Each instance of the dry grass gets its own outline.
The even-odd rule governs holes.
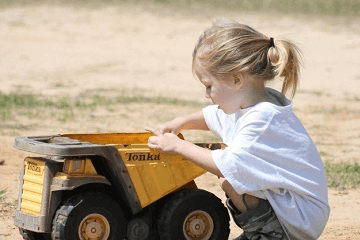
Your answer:
[[[289,13],[288,14],[298,13],[310,15],[346,16],[360,16],[360,0],[11,0],[0,0],[0,6],[6,7],[8,6],[30,4],[40,4],[44,3],[51,4],[64,4],[77,6],[81,5],[96,6],[107,4],[129,3],[134,4],[156,4],[174,7],[179,11],[179,7],[187,9],[193,8],[197,8],[204,6],[218,9],[243,11],[262,12]]]
[[[0,190],[0,218],[5,217],[9,217],[14,215],[15,213],[16,206],[16,202],[11,203],[6,201],[6,190]]]

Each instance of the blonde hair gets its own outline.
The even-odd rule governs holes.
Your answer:
[[[273,45],[271,39],[250,27],[231,20],[224,23],[214,22],[212,27],[206,29],[197,42],[193,54],[193,74],[198,77],[195,69],[198,64],[213,76],[219,80],[223,80],[240,73],[244,73],[249,74],[263,80],[264,82],[279,77],[283,79],[282,94],[284,96],[288,90],[292,89],[292,98],[295,94],[299,77],[300,57],[300,51],[293,43],[288,40],[275,40]]]

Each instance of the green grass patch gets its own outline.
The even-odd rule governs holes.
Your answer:
[[[188,10],[193,7],[197,9],[201,6],[211,7],[215,9],[222,9],[227,10],[227,9],[244,12],[249,11],[256,11],[282,13],[295,13],[337,16],[360,16],[360,0],[0,0],[0,6],[7,6],[17,4],[34,4],[45,3],[66,4],[86,6],[105,4],[131,3],[136,4],[147,4],[151,3],[170,6],[179,7],[182,9]]]
[[[17,107],[33,107],[39,105],[39,102],[36,96],[32,94],[26,94],[28,93],[23,94],[19,94],[15,93],[6,94],[0,93],[0,108],[5,108],[5,109],[12,106]]]
[[[356,189],[360,184],[360,166],[357,161],[354,161],[354,163],[333,163],[332,161],[328,160],[324,162],[325,171],[327,176],[328,182],[328,186],[332,188],[335,188],[341,190],[349,189],[354,188]]]
[[[178,105],[183,105],[183,106],[187,105],[195,107],[199,107],[203,105],[202,104],[198,102],[194,101],[182,100],[182,99],[166,97],[162,96],[129,96],[119,95],[114,99],[115,103],[121,104],[138,103],[150,103],[157,104]]]
[[[6,195],[6,190],[0,190],[0,217],[4,217],[5,216],[7,217],[14,216],[16,207],[17,205],[17,201],[15,202],[9,202],[5,201],[6,198],[5,193]]]
[[[4,198],[4,194],[6,193],[6,190],[1,190],[0,193],[0,203],[3,202]]]
[[[14,93],[6,94],[0,92],[0,120],[5,121],[5,120],[16,119],[16,115],[25,116],[30,119],[34,119],[55,118],[62,122],[70,121],[75,119],[76,112],[94,111],[98,108],[103,108],[111,112],[114,112],[114,107],[118,105],[126,105],[138,103],[147,103],[147,104],[179,106],[203,107],[205,105],[196,101],[192,101],[158,95],[152,96],[147,96],[141,95],[147,91],[140,89],[136,89],[129,92],[124,91],[113,97],[99,95],[97,94],[85,93],[78,96],[70,97],[50,97],[25,93]]]
[[[317,14],[325,15],[360,16],[360,0],[226,0],[212,0],[211,2],[216,5],[220,7],[223,5],[224,7],[234,9],[238,9],[242,11],[257,11],[283,13],[288,13]],[[201,1],[205,3],[205,0]]]

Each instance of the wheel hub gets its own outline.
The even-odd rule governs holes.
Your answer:
[[[145,240],[148,238],[150,231],[149,227],[147,223],[144,219],[140,218],[136,218],[132,220],[131,220],[128,225],[127,228],[127,239],[130,240]]]
[[[185,236],[187,240],[206,240],[210,238],[213,232],[214,228],[214,226],[212,218],[209,214],[203,211],[194,211],[189,214],[186,218],[184,222],[183,229],[184,236]]]
[[[91,214],[87,216],[81,221],[81,222],[79,226],[79,230],[78,232],[80,240],[105,240],[109,237],[110,233],[110,225],[106,218],[103,215],[99,214]]]

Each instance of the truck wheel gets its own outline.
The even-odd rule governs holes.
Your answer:
[[[127,240],[147,240],[150,233],[150,231],[148,223],[144,219],[140,218],[135,218],[128,223],[127,230]]]
[[[161,240],[181,239],[182,240],[227,240],[230,232],[229,225],[230,218],[227,210],[221,201],[221,200],[211,193],[200,189],[188,189],[179,192],[166,203],[160,214],[160,217],[158,223],[158,232]]]
[[[39,233],[35,232],[21,228],[19,228],[20,235],[22,236],[24,240],[51,240],[50,235],[51,234],[47,234]]]
[[[124,239],[126,234],[126,227],[127,223],[122,210],[118,204],[106,195],[97,193],[82,193],[76,196],[75,196],[64,202],[62,206],[57,211],[53,220],[53,224],[52,239],[57,240],[86,240],[90,239],[103,240],[113,240]]]

